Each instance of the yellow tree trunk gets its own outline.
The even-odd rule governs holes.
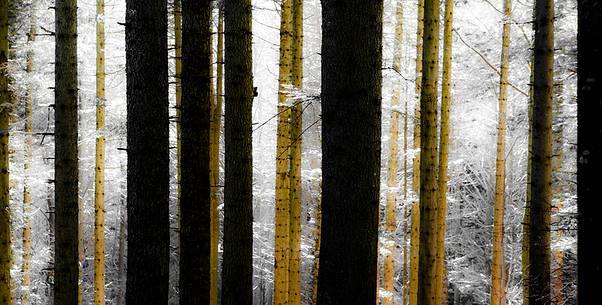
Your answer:
[[[420,217],[413,217],[420,212],[415,211],[415,207],[419,208],[418,199],[420,191],[420,153],[419,151],[421,143],[420,134],[420,99],[422,84],[422,70],[423,48],[424,22],[424,0],[418,0],[417,15],[416,53],[415,70],[415,87],[416,101],[414,113],[413,148],[414,153],[413,160],[413,177],[412,184],[414,203],[412,206],[412,221],[411,223],[412,231],[419,230],[420,222]],[[419,241],[418,234],[415,239],[412,234],[410,242],[410,264],[409,305],[417,305],[418,285],[418,270],[419,266],[418,257],[418,251],[412,256],[412,249],[419,247]]]
[[[219,201],[219,152],[223,96],[223,54],[224,50],[223,46],[224,40],[223,13],[220,7],[218,12],[217,67],[215,106],[212,112],[211,150],[210,162],[211,194],[211,250],[210,267],[211,271],[210,296],[210,305],[217,305],[217,295],[218,289],[217,285],[218,269],[218,253],[219,231],[219,213],[218,209]]]
[[[506,151],[505,147],[506,127],[506,115],[508,92],[508,79],[510,36],[510,24],[512,16],[511,5],[511,0],[504,0],[504,7],[502,45],[500,73],[498,123],[497,147],[496,160],[496,176],[494,210],[493,245],[492,251],[491,290],[491,305],[500,305],[504,303],[503,296],[505,295],[503,282],[504,268],[504,228],[505,194],[505,155]]]
[[[97,33],[96,50],[96,128],[97,132],[96,145],[95,189],[95,214],[94,233],[95,237],[94,256],[94,305],[105,305],[105,261],[104,257],[105,253],[104,244],[104,214],[105,210],[104,203],[104,181],[105,125],[105,38],[104,15],[104,0],[97,0],[96,35]]]
[[[289,173],[290,191],[290,247],[289,270],[289,295],[288,302],[292,305],[301,305],[301,192],[301,156],[302,134],[302,100],[297,100],[291,108],[290,117],[290,169]],[[292,52],[292,68],[291,79],[293,87],[297,90],[301,90],[303,82],[303,0],[292,0],[292,15],[293,29],[292,36],[293,40],[291,44]]]
[[[31,182],[30,178],[33,155],[32,149],[33,139],[32,131],[33,87],[32,79],[33,75],[33,44],[35,40],[36,32],[36,3],[34,1],[30,10],[30,30],[28,36],[29,49],[26,56],[26,69],[29,79],[27,86],[27,94],[25,108],[25,148],[24,171],[23,208],[23,231],[22,235],[23,245],[22,271],[21,288],[21,305],[29,305],[30,290],[31,278],[30,274],[31,260],[32,255],[31,250],[31,222],[32,200],[30,190],[31,186]]]
[[[445,240],[447,209],[447,201],[446,197],[447,193],[448,171],[449,129],[450,122],[449,121],[452,98],[451,94],[452,64],[452,42],[453,12],[454,4],[452,0],[445,0],[444,30],[442,88],[441,115],[439,163],[438,184],[437,203],[438,207],[437,224],[437,235],[436,240],[437,244],[436,277],[435,300],[441,300],[441,304],[447,303],[447,289],[445,255]]]
[[[10,93],[8,89],[8,69],[7,71],[9,49],[8,36],[8,0],[0,0],[0,132],[0,234],[0,304],[7,305],[11,303],[11,283],[10,272],[12,259],[11,258],[11,238],[9,196],[9,123],[11,107]]]
[[[426,0],[424,6],[423,69],[420,99],[421,124],[420,157],[420,234],[419,257],[418,300],[419,305],[433,305],[438,304],[439,300],[435,300],[435,292],[436,268],[435,264],[437,253],[436,235],[437,231],[437,214],[438,210],[437,201],[437,130],[438,118],[437,114],[438,94],[439,32],[440,15],[439,10],[439,1],[433,0]]]
[[[288,304],[289,286],[290,229],[290,204],[289,157],[291,140],[289,123],[290,115],[290,108],[288,104],[289,91],[291,83],[292,61],[292,0],[282,0],[281,13],[279,73],[278,104],[278,116],[276,160],[275,219],[275,241],[274,292],[274,305],[281,305]]]
[[[395,81],[391,101],[390,137],[387,176],[386,213],[386,243],[387,249],[384,260],[383,281],[383,288],[386,294],[382,299],[382,304],[387,305],[393,305],[395,293],[394,286],[396,247],[393,237],[397,227],[396,211],[397,207],[397,197],[398,193],[397,186],[398,158],[399,144],[398,145],[399,131],[399,123],[400,113],[397,109],[400,103],[400,83]],[[401,68],[402,45],[403,39],[403,1],[397,1],[396,16],[395,39],[393,67],[395,71],[400,72]]]
[[[181,108],[182,88],[181,84],[182,62],[182,9],[181,0],[174,0],[174,33],[175,37],[174,41],[175,57],[175,89],[176,133],[177,145],[176,143],[177,157],[177,183],[178,191],[177,195],[178,201],[178,224],[181,216],[180,210],[181,184],[181,169],[180,165],[181,153]]]

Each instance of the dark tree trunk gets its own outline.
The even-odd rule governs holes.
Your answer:
[[[599,217],[602,213],[602,207],[599,194],[602,145],[602,71],[599,64],[602,54],[602,49],[599,43],[602,39],[602,3],[598,0],[579,0],[578,5],[578,124],[577,172],[578,178],[577,192],[578,198],[578,298],[581,304],[594,304],[599,297],[598,293],[601,271],[601,266],[598,247],[602,242],[600,235]]]
[[[74,305],[78,304],[79,284],[79,216],[78,183],[78,110],[77,65],[77,0],[60,0],[56,2],[55,17],[56,26],[55,81],[55,211],[56,215],[55,258],[55,285],[54,304]]]
[[[551,164],[552,152],[552,112],[554,49],[554,0],[535,0],[535,19],[534,64],[532,140],[531,186],[529,253],[529,304],[534,305],[551,304],[550,285],[550,258],[551,252],[550,245],[551,197],[552,168]]]
[[[128,187],[127,210],[128,219],[127,236],[128,243],[127,257],[126,304],[164,305],[168,302],[169,226],[169,148],[167,42],[167,2],[160,0],[127,0],[126,31],[127,116],[127,132],[128,165],[127,182]]]
[[[253,101],[252,58],[252,9],[251,0],[230,0],[225,2],[224,14],[225,26],[225,167],[223,258],[221,301],[222,305],[252,305],[252,281],[253,271],[252,262],[253,237],[252,226],[253,219],[252,210],[252,108]]]
[[[383,1],[363,0],[340,1],[336,0],[323,0],[322,47],[322,108],[323,160],[322,227],[320,261],[318,281],[318,304],[375,304],[377,295],[378,223],[381,152],[381,91],[382,77],[381,70]]]
[[[210,1],[182,0],[182,76],[181,125],[181,140],[180,231],[180,276],[179,280],[180,304],[209,304],[210,280],[210,228],[209,137],[211,100],[210,93],[211,82],[210,67],[211,63],[210,52],[210,24],[211,8]]]

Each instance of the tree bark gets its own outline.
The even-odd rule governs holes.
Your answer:
[[[289,198],[290,206],[290,230],[289,281],[289,294],[288,299],[290,305],[301,305],[301,181],[302,183],[301,170],[302,120],[303,99],[296,99],[290,109],[290,153],[289,188],[290,194]],[[303,0],[292,0],[292,19],[293,23],[292,42],[292,66],[291,81],[294,89],[300,91],[303,83]]]
[[[208,304],[210,299],[210,254],[211,250],[210,225],[211,220],[210,205],[210,138],[211,81],[212,81],[210,68],[212,63],[210,39],[211,35],[211,5],[210,1],[182,0],[182,65],[181,84],[182,88],[181,111],[181,149],[180,222],[180,276],[179,280],[180,302],[184,304]]]
[[[422,67],[422,80],[420,100],[420,110],[421,114],[420,123],[421,129],[420,162],[420,230],[418,296],[418,305],[434,305],[439,302],[435,298],[436,263],[437,245],[436,241],[437,229],[437,214],[438,210],[437,201],[437,128],[438,117],[437,115],[438,93],[437,87],[438,79],[439,47],[439,1],[433,0],[426,0],[424,8],[424,32],[423,41],[424,45]]]
[[[318,285],[318,305],[339,304],[373,304],[376,300],[377,277],[378,217],[380,178],[381,96],[382,77],[381,73],[383,1],[354,0],[343,2],[332,0],[323,0],[322,85],[322,144],[323,158],[322,233],[319,280]]]
[[[494,209],[493,241],[492,256],[491,285],[491,305],[500,305],[505,303],[504,297],[505,297],[503,281],[504,269],[504,226],[505,204],[505,181],[506,177],[505,170],[506,164],[505,159],[506,151],[505,144],[507,121],[506,116],[508,93],[509,55],[510,39],[510,25],[512,14],[511,0],[504,0],[504,7],[503,26],[499,91],[498,127],[496,161],[496,171]]]
[[[601,166],[602,141],[600,141],[602,126],[600,118],[602,114],[602,71],[596,64],[602,55],[602,49],[599,42],[602,38],[602,2],[594,0],[578,0],[578,99],[577,114],[578,122],[577,173],[578,183],[577,187],[578,205],[578,298],[580,303],[593,302],[599,298],[599,278],[601,270],[598,247],[602,241],[599,232],[599,216],[602,212],[599,197],[600,184],[598,179]]]
[[[535,14],[534,69],[534,93],[532,137],[532,166],[531,189],[529,267],[529,301],[530,305],[550,304],[550,230],[551,186],[552,170],[551,166],[552,150],[552,110],[554,55],[554,0],[535,0]]]
[[[450,124],[450,111],[452,100],[451,84],[452,78],[452,47],[453,11],[454,5],[453,0],[445,0],[443,59],[442,86],[441,115],[441,120],[439,148],[438,190],[437,197],[438,212],[437,219],[437,235],[436,240],[437,244],[436,277],[435,299],[440,300],[441,304],[447,304],[447,276],[445,258],[445,246],[447,206],[448,160]]]
[[[253,238],[252,225],[253,219],[252,208],[252,125],[253,82],[252,73],[252,6],[250,0],[231,0],[225,2],[225,94],[225,167],[224,210],[223,262],[222,281],[222,305],[252,305],[252,293],[253,259],[252,254]]]
[[[418,0],[417,5],[417,21],[416,44],[415,77],[415,99],[413,127],[413,152],[412,187],[413,195],[412,214],[419,214],[419,212],[414,210],[414,207],[419,208],[420,178],[420,123],[420,100],[422,80],[422,72],[424,21],[424,0]],[[419,245],[419,238],[410,238],[410,272],[409,295],[409,305],[417,305],[418,285],[418,270],[419,266],[417,250],[414,257],[412,254],[412,249],[418,249]],[[412,215],[411,230],[419,230],[420,222],[420,218]]]
[[[167,41],[167,5],[165,1],[154,0],[148,1],[126,0],[126,55],[128,132],[127,139],[128,163],[128,228],[126,304],[166,304],[168,299],[169,261],[169,148]]]
[[[277,109],[278,113],[276,163],[275,202],[275,214],[274,275],[274,305],[288,305],[289,285],[290,235],[290,178],[289,174],[290,164],[290,149],[291,141],[289,120],[291,111],[289,97],[292,83],[291,79],[292,69],[292,33],[293,29],[292,20],[292,0],[281,0],[281,9],[280,38],[279,62],[278,101]]]
[[[105,24],[104,20],[105,12],[105,7],[104,0],[97,0],[96,33],[96,107],[96,129],[98,134],[96,140],[95,193],[95,214],[94,233],[95,237],[94,252],[94,305],[105,305],[105,239],[104,237],[105,207],[104,169],[105,163],[104,157],[105,151],[105,105],[106,101],[105,94]]]
[[[54,304],[74,305],[78,303],[79,287],[79,209],[78,186],[78,118],[77,31],[77,0],[65,0],[56,2],[55,17],[56,30],[55,69],[55,211],[56,217],[55,254],[55,287]]]

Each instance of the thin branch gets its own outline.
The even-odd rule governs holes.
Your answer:
[[[498,76],[501,75],[500,71],[492,64],[490,62],[483,54],[470,45],[464,40],[459,32],[455,29],[452,31],[454,31],[461,42],[467,47],[477,54],[488,66],[498,74]],[[522,90],[512,83],[508,82],[509,85],[518,92],[525,96],[525,97],[529,97],[529,94]]]
[[[318,119],[303,130],[299,135],[299,136],[294,139],[277,157],[277,159],[281,157],[285,152],[289,150],[290,147],[302,138],[303,134],[308,130],[318,123],[321,119],[322,118],[318,118]]]

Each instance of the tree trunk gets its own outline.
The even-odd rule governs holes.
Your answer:
[[[31,265],[32,252],[31,235],[32,230],[31,226],[32,220],[31,214],[32,210],[31,183],[31,170],[33,159],[33,120],[32,116],[33,106],[33,56],[34,58],[33,46],[36,36],[37,25],[36,8],[36,2],[31,2],[30,15],[30,29],[28,35],[28,43],[30,48],[27,52],[26,59],[26,72],[29,78],[27,85],[27,93],[25,105],[25,124],[24,128],[25,134],[24,184],[23,193],[23,232],[22,234],[23,248],[21,290],[21,305],[30,305]]]
[[[63,305],[73,305],[78,303],[79,285],[79,209],[78,186],[78,108],[77,53],[77,0],[66,0],[56,2],[55,17],[56,30],[55,87],[55,204],[56,224],[55,247],[55,288],[54,303]]]
[[[95,237],[94,256],[94,305],[105,305],[105,257],[104,218],[105,208],[104,179],[105,127],[105,105],[106,101],[105,94],[105,27],[104,23],[105,9],[104,0],[97,0],[96,37],[96,98],[96,129],[98,133],[96,140],[95,192],[95,222],[94,233]]]
[[[126,54],[128,133],[127,137],[128,165],[128,230],[126,300],[126,304],[166,304],[168,299],[169,263],[169,147],[167,41],[167,2],[158,0],[146,1],[126,0]]]
[[[212,63],[210,39],[211,31],[211,6],[209,1],[182,0],[182,65],[181,84],[182,88],[181,111],[181,144],[180,227],[180,275],[179,280],[180,302],[184,304],[208,304],[210,297],[210,254],[211,250],[210,225],[211,220],[210,205],[210,138],[211,78],[210,67]]]
[[[403,259],[402,276],[403,282],[402,305],[408,304],[409,276],[410,273],[408,269],[408,223],[411,212],[411,208],[408,204],[408,190],[407,186],[408,170],[408,164],[407,160],[408,154],[408,108],[407,97],[404,101],[404,109],[403,124],[404,128],[403,145],[403,211]]]
[[[577,187],[578,207],[578,298],[583,303],[599,299],[599,277],[602,270],[598,248],[602,241],[599,232],[599,216],[602,212],[599,196],[600,183],[598,178],[601,165],[602,141],[600,141],[602,109],[602,71],[597,64],[602,55],[602,49],[599,42],[602,38],[602,2],[594,0],[578,0],[578,50],[578,103],[577,114],[578,120],[577,175],[578,183]]]
[[[292,4],[292,0],[282,0],[281,7],[280,40],[279,67],[278,110],[277,141],[276,157],[275,210],[274,279],[274,305],[288,305],[289,283],[290,229],[290,179],[289,175],[290,161],[289,163],[291,141],[289,120],[290,118],[289,93],[292,83],[291,79],[292,69]]]
[[[438,210],[437,201],[437,124],[438,119],[437,108],[438,92],[437,88],[438,78],[439,46],[439,1],[431,0],[425,0],[424,12],[423,60],[421,93],[420,98],[421,125],[420,154],[420,226],[418,297],[418,305],[433,305],[439,302],[435,298],[436,263],[437,247],[436,237],[437,233],[437,214]]]
[[[381,71],[383,2],[371,0],[354,0],[343,3],[336,0],[323,0],[322,87],[322,121],[323,181],[322,210],[323,214],[318,299],[319,305],[340,304],[373,304],[376,300],[379,193],[380,184],[381,124],[381,96],[382,78]]]
[[[534,93],[532,141],[532,165],[531,188],[529,269],[529,305],[550,304],[550,228],[551,190],[552,124],[553,67],[554,63],[554,0],[536,0],[535,7],[534,78]]]
[[[289,172],[290,192],[289,200],[290,204],[290,246],[289,267],[289,293],[288,300],[290,305],[301,305],[301,184],[302,180],[301,175],[301,156],[302,134],[302,98],[294,101],[290,111],[290,168]],[[297,90],[301,91],[303,80],[303,0],[292,0],[292,19],[293,23],[292,42],[292,68],[291,79],[293,87]]]
[[[225,2],[225,48],[226,52],[225,65],[225,167],[224,210],[223,262],[222,281],[222,305],[252,305],[252,293],[253,259],[252,255],[253,237],[252,224],[253,220],[252,209],[252,124],[253,84],[252,75],[252,35],[251,31],[252,15],[252,6],[250,0],[231,0]]]
[[[389,153],[388,157],[387,180],[386,207],[386,243],[387,249],[384,260],[383,277],[383,290],[388,293],[382,297],[382,305],[390,305],[394,304],[395,290],[394,291],[395,260],[397,252],[394,238],[397,227],[397,198],[398,192],[397,187],[398,159],[399,143],[398,145],[399,131],[399,123],[400,113],[398,109],[400,102],[400,79],[396,78],[394,84],[390,105],[391,109]],[[399,73],[401,70],[401,63],[403,36],[403,1],[397,1],[393,69]]]
[[[420,218],[413,216],[413,214],[420,214],[414,210],[414,206],[419,208],[418,202],[420,190],[420,152],[420,102],[422,75],[423,41],[424,29],[424,0],[418,0],[417,5],[417,23],[416,46],[415,77],[415,99],[413,141],[413,151],[412,188],[413,192],[412,216],[411,230],[418,230]],[[410,272],[409,295],[409,305],[417,305],[418,281],[418,251],[414,255],[410,254]],[[418,249],[419,245],[419,237],[410,239],[410,249]]]
[[[445,237],[446,233],[447,201],[448,165],[450,111],[452,99],[451,92],[452,68],[452,45],[453,11],[454,5],[453,0],[445,0],[443,62],[442,83],[441,118],[439,152],[438,188],[437,199],[438,210],[437,221],[437,235],[436,239],[437,245],[436,265],[435,300],[441,304],[447,304],[447,276],[445,258]]]
[[[522,238],[522,265],[521,267],[522,271],[523,305],[529,305],[529,274],[529,266],[530,224],[531,191],[532,161],[532,145],[533,99],[533,87],[532,85],[529,92],[528,115],[528,145],[527,168],[527,176],[526,178],[527,182],[525,206],[522,224],[523,231]],[[534,76],[532,64],[530,66],[531,74],[530,78],[532,84]]]
[[[496,176],[495,189],[494,212],[493,242],[492,255],[491,286],[491,305],[501,305],[506,302],[502,299],[505,295],[503,290],[504,258],[504,226],[505,204],[505,168],[506,164],[505,159],[506,150],[505,146],[506,130],[507,125],[506,116],[508,93],[509,55],[510,39],[510,24],[512,16],[512,11],[511,0],[504,0],[504,11],[500,73],[498,123],[497,148],[496,159]]]

